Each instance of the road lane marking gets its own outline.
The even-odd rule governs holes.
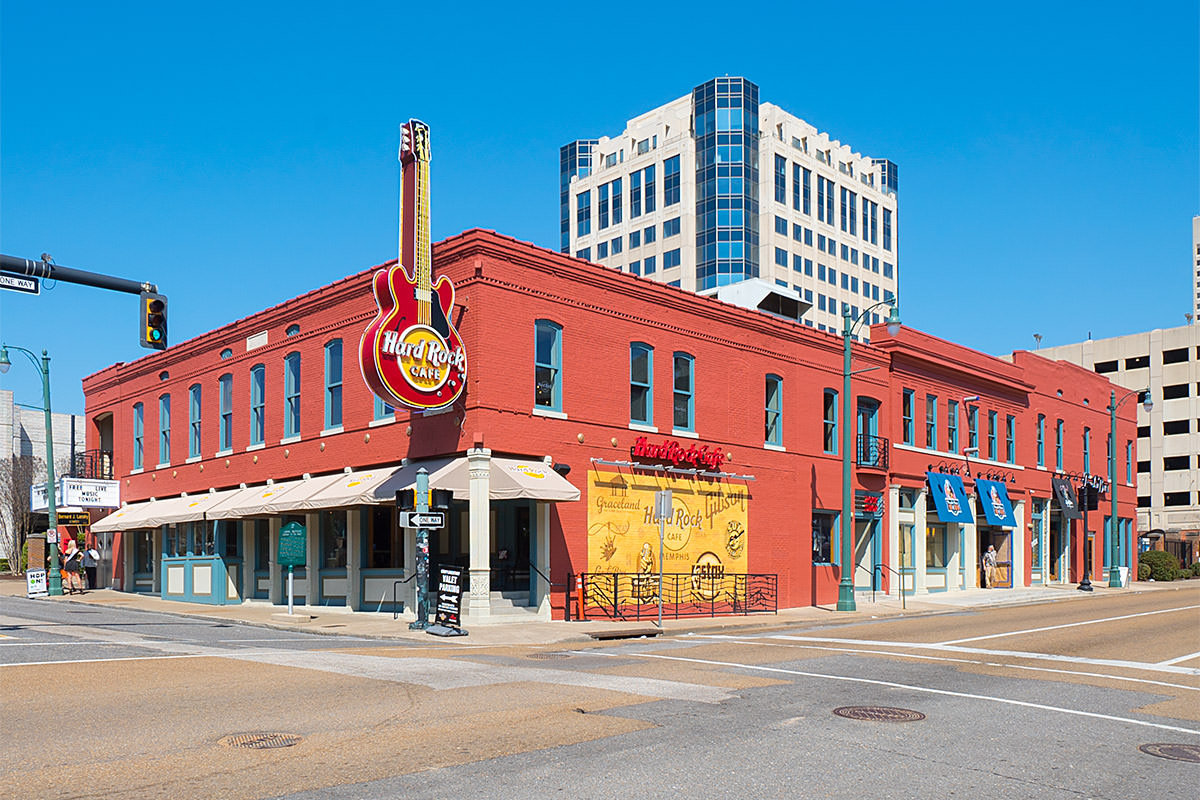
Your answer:
[[[774,647],[784,647],[844,653],[875,655],[930,661],[992,667],[1006,669],[1034,671],[1061,675],[1091,677],[1103,679],[1124,681],[1192,691],[1200,691],[1200,687],[1176,683],[1104,673],[1089,672],[993,662],[964,658],[954,658],[881,650],[770,642],[758,640],[736,640],[742,643]]]
[[[1200,736],[1200,730],[1142,720],[1000,697],[976,694],[853,676],[817,673],[778,667],[772,667],[650,653],[627,652],[621,653],[611,653],[599,651],[576,651],[581,654],[586,653],[616,658],[647,658],[757,671],[880,686],[924,693],[978,700],[1123,723]]]
[[[1194,659],[1200,658],[1200,652],[1190,654],[1167,660],[1161,662],[1157,662],[1158,665],[1163,666],[1167,666]]]
[[[93,663],[105,663],[127,661],[156,660],[193,658],[202,658],[211,657],[211,654],[201,653],[189,654],[162,655],[150,656],[139,656],[92,659],[72,659],[49,661],[4,663],[0,664],[0,668],[31,666],[62,665]]]
[[[618,675],[582,673],[559,669],[502,665],[444,659],[406,658],[314,651],[269,651],[262,652],[226,652],[214,654],[224,658],[323,671],[372,679],[423,685],[435,690],[453,689],[521,682],[579,686],[658,698],[718,704],[732,695],[724,688],[657,679]]]
[[[1199,604],[1189,606],[1151,611],[1105,618],[1016,631],[944,641],[937,644],[947,645],[956,644],[1035,633],[1122,620],[1145,616],[1200,608]]]

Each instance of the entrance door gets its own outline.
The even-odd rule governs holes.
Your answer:
[[[493,503],[494,515],[490,557],[492,591],[521,593],[530,591],[530,537],[533,506],[527,501],[505,501]]]
[[[872,581],[874,566],[881,562],[880,535],[880,526],[877,520],[856,521],[855,528],[855,540],[854,545],[856,566],[855,570],[854,585],[856,589],[870,591],[873,587]],[[873,588],[882,590],[882,581],[876,574],[875,580],[880,582]]]
[[[987,585],[983,568],[983,557],[989,545],[995,547],[996,553],[996,569],[994,586],[989,588],[1011,588],[1013,584],[1012,567],[1012,536],[1010,532],[1003,529],[978,526],[978,544],[979,562],[977,566],[979,586],[983,587]]]
[[[1049,548],[1048,553],[1050,582],[1055,583],[1068,583],[1069,559],[1068,543],[1069,538],[1064,532],[1061,514],[1055,513],[1050,516]]]
[[[857,463],[864,466],[879,466],[883,455],[875,444],[878,433],[877,424],[879,405],[876,401],[866,398],[859,398],[857,408]]]

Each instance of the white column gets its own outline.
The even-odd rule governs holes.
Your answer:
[[[491,451],[486,448],[474,448],[467,451],[469,474],[469,558],[470,580],[469,614],[477,618],[490,615],[490,463]]]
[[[307,512],[305,516],[306,538],[306,579],[303,590],[297,585],[296,594],[304,593],[306,606],[315,606],[320,605],[321,598],[320,589],[320,560],[321,556],[319,530],[319,512]]]
[[[912,549],[912,560],[914,571],[914,595],[928,594],[926,575],[926,550],[927,500],[930,489],[924,487],[917,495],[914,504],[914,523]]]
[[[965,574],[965,584],[963,588],[979,588],[979,563],[977,524],[973,522],[963,526],[964,531],[963,535],[964,551],[963,556],[966,567]],[[977,496],[972,495],[967,498],[972,520],[976,520],[977,506]]]
[[[1011,567],[1012,573],[1012,588],[1019,588],[1027,585],[1024,576],[1024,566],[1028,532],[1025,520],[1025,502],[1023,501],[1014,505],[1014,517],[1015,527],[1012,533],[1012,563]]]
[[[282,570],[278,562],[279,550],[279,538],[281,526],[281,518],[273,515],[269,520],[269,563],[270,577],[269,599],[272,604],[281,604],[287,600],[281,585]]]
[[[254,534],[256,526],[254,519],[241,519],[239,523],[241,546],[240,550],[242,554],[241,594],[242,602],[253,598],[256,588],[255,565],[254,561],[256,554],[254,549],[256,544]]]
[[[361,574],[363,551],[361,544],[362,530],[363,508],[356,507],[347,510],[346,549],[347,596],[346,600],[347,608],[352,611],[358,611],[362,603],[361,590]]]
[[[153,530],[151,544],[153,549],[152,570],[153,574],[152,585],[154,594],[161,596],[163,567],[162,557],[163,539],[163,530],[161,526]],[[58,546],[56,544],[48,546]]]
[[[551,503],[538,501],[536,505],[535,527],[536,539],[535,564],[540,572],[549,578],[551,574],[550,555]],[[535,574],[537,592],[531,599],[531,604],[538,608],[538,615],[546,620],[551,620],[550,585],[541,575]]]

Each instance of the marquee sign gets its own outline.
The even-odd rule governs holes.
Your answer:
[[[429,127],[414,118],[403,125],[400,160],[403,165],[400,223],[401,251],[396,265],[374,274],[372,284],[378,314],[363,333],[359,348],[360,368],[365,382],[374,394],[389,405],[425,409],[443,408],[456,401],[465,387],[467,363],[464,345],[450,318],[455,300],[453,283],[444,275],[433,281],[431,264],[428,165],[430,158]],[[411,276],[405,264],[414,267]]]

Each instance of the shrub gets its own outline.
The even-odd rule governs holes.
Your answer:
[[[1140,581],[1146,581],[1150,579],[1152,571],[1150,565],[1143,560],[1139,560],[1137,579]]]
[[[1192,577],[1200,577],[1200,560],[1192,564],[1189,569]]]
[[[1151,571],[1151,578],[1156,581],[1171,581],[1180,577],[1181,571],[1179,561],[1173,554],[1163,551],[1156,551],[1152,550],[1139,554],[1139,564],[1149,564]]]

